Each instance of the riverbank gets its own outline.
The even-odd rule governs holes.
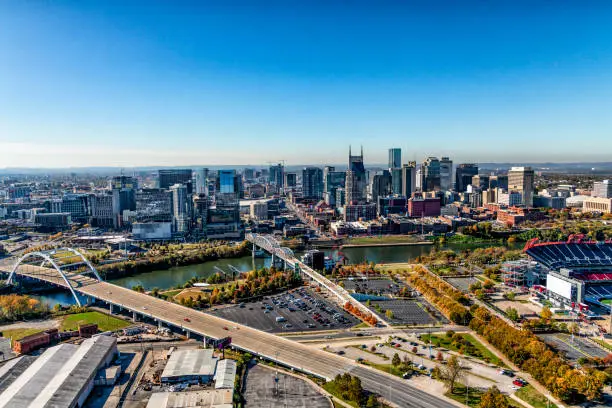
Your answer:
[[[364,247],[374,247],[397,246],[428,245],[433,244],[433,241],[425,240],[414,235],[383,235],[381,236],[360,237],[344,238],[342,242],[341,248]]]
[[[417,246],[430,245],[434,245],[434,242],[430,241],[419,241],[417,242],[407,242],[385,243],[373,243],[351,244],[346,244],[341,246],[340,249],[347,248],[373,247],[382,247],[405,246]]]

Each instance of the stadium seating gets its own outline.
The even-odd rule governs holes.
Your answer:
[[[612,244],[606,243],[573,243],[555,242],[553,243],[544,243],[533,245],[526,250],[528,255],[548,268],[555,270],[562,268],[601,267],[612,266]],[[602,276],[593,276],[593,280],[606,280],[610,278]]]

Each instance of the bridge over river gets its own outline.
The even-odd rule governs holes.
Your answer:
[[[0,271],[9,274],[8,283],[12,283],[17,278],[22,278],[41,281],[67,289],[73,293],[108,304],[112,312],[118,308],[132,312],[133,316],[146,317],[173,328],[179,329],[188,334],[197,334],[208,339],[220,339],[228,336],[232,337],[232,346],[236,348],[305,373],[329,380],[333,379],[337,374],[348,372],[361,378],[364,388],[380,395],[401,407],[449,408],[455,405],[412,386],[407,381],[359,364],[346,358],[278,336],[242,325],[199,311],[103,281],[89,262],[77,251],[67,248],[43,252],[33,252],[18,259],[6,259],[0,262]]]

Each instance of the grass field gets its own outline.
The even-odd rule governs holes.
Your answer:
[[[131,323],[121,319],[98,312],[95,311],[91,312],[87,312],[69,315],[65,316],[60,326],[60,330],[77,330],[79,325],[90,324],[97,324],[100,331],[116,331],[129,326]]]
[[[376,245],[408,243],[413,244],[419,243],[421,242],[417,237],[408,235],[385,235],[387,236],[371,237],[359,237],[346,239],[344,243],[346,245]]]
[[[344,400],[345,399],[341,398],[340,393],[337,388],[335,383],[331,382],[326,382],[328,383],[324,384],[322,388],[324,389],[335,397],[344,402],[356,408],[359,408],[359,405],[357,403]]]
[[[37,328],[24,328],[20,329],[4,330],[1,335],[6,338],[12,338],[12,342],[18,340],[22,338],[33,334],[42,332],[44,330]]]
[[[461,336],[475,347],[476,352],[470,353],[466,353],[466,355],[480,359],[502,367],[506,366],[503,362],[474,337],[470,334],[462,333]],[[431,335],[431,340],[432,344],[441,347],[454,351],[459,352],[458,347],[452,343],[452,340],[444,335]],[[422,335],[421,340],[425,341],[430,338],[430,335]]]
[[[551,402],[547,405],[547,398],[539,392],[531,385],[527,385],[516,392],[516,396],[522,400],[528,403],[535,408],[557,408],[557,406]]]
[[[478,408],[484,391],[478,390],[480,389],[470,388],[467,391],[465,386],[461,384],[457,384],[455,387],[455,392],[451,394],[450,392],[446,392],[444,395],[464,405],[475,408]],[[525,408],[518,403],[507,397],[508,406],[512,408]]]
[[[607,343],[606,341],[595,338],[591,338],[591,340],[592,340],[608,350],[612,352],[612,344]]]
[[[612,299],[603,299],[599,301],[604,304],[611,305],[612,303]]]

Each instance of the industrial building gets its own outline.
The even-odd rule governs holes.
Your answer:
[[[212,349],[190,349],[186,350],[177,350],[172,352],[162,373],[161,378],[162,383],[188,382],[191,383],[207,383],[211,382],[215,373],[218,358],[214,357]]]
[[[108,336],[97,336],[83,341],[82,345],[62,344],[48,349],[38,357],[24,356],[12,360],[0,367],[0,408],[51,407],[74,408],[83,406],[93,387],[99,372],[109,366],[117,354],[116,338]]]
[[[152,394],[146,408],[233,408],[233,388],[231,389],[222,389],[186,392],[162,392]]]
[[[224,359],[219,361],[218,361],[215,374],[215,389],[233,389],[237,370],[237,364],[235,360],[229,359]]]

